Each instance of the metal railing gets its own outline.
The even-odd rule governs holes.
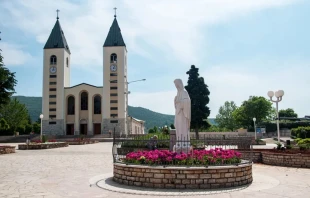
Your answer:
[[[208,166],[231,165],[237,165],[245,163],[252,163],[253,153],[253,147],[254,139],[250,136],[216,135],[205,135],[198,138],[200,139],[185,139],[177,140],[171,135],[162,135],[158,136],[144,135],[136,135],[132,136],[127,136],[126,138],[113,136],[113,143],[112,152],[114,163],[135,164],[138,162],[147,165],[178,166]],[[147,159],[143,161],[146,153],[143,151],[153,151],[152,155],[159,155],[158,160],[154,163]],[[138,151],[141,156],[138,161],[131,160],[126,160],[126,155]],[[237,154],[241,150],[246,151],[247,155],[241,155],[242,160],[240,161],[231,159],[228,157]],[[182,152],[188,156],[182,162],[181,158],[177,159],[175,157],[179,158]],[[167,156],[171,156],[173,160],[166,158]],[[215,151],[216,155],[213,155]],[[232,150],[234,151],[227,151]]]

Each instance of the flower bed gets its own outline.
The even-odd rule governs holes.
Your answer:
[[[15,153],[15,146],[0,146],[0,154],[6,154]]]
[[[92,144],[97,143],[100,141],[91,140],[88,138],[75,138],[72,140],[67,140],[66,142],[70,145],[77,145]]]
[[[237,164],[241,162],[241,154],[233,150],[225,150],[221,148],[214,148],[216,149],[204,150],[195,150],[191,153],[187,154],[183,153],[178,154],[178,153],[167,150],[143,151],[139,151],[128,153],[122,161],[127,164],[134,164],[157,165],[186,165],[186,166],[190,165],[201,166],[216,165]]]
[[[113,180],[118,183],[125,185],[152,188],[165,188],[188,189],[210,189],[234,187],[251,184],[253,180],[252,175],[252,163],[243,164],[236,166],[216,166],[205,168],[207,167],[171,167],[155,166],[133,165],[129,165],[114,163]]]
[[[41,149],[48,149],[64,147],[68,147],[68,143],[64,142],[48,142],[44,143],[30,143],[29,145],[25,144],[19,144],[18,147],[19,150],[24,150]]]

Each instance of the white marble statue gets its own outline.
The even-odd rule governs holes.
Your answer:
[[[185,151],[189,152],[190,142],[189,143],[190,139],[189,131],[190,133],[191,112],[191,101],[188,93],[184,88],[184,87],[183,83],[181,79],[175,79],[174,83],[177,89],[177,95],[174,100],[175,110],[175,120],[174,124],[176,129],[176,145],[174,149],[177,153],[180,149],[177,148],[183,147],[181,149],[184,153]]]

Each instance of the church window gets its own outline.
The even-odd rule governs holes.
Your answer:
[[[49,122],[50,125],[55,124],[57,123],[55,122]]]
[[[49,115],[50,118],[53,119],[51,118],[56,118],[56,115]]]
[[[56,111],[56,108],[50,108],[49,111]]]
[[[110,114],[111,118],[112,116],[113,118],[118,116],[118,114]]]
[[[116,87],[110,87],[111,90],[116,90],[118,88]]]
[[[97,95],[94,97],[94,114],[101,114],[101,96]]]
[[[110,110],[118,110],[118,107],[110,107]]]
[[[56,82],[49,82],[50,85],[56,85]]]
[[[56,98],[56,95],[49,95],[49,98]]]
[[[56,88],[50,88],[49,91],[56,91]]]
[[[69,67],[69,58],[67,56],[66,61],[66,66]]]
[[[54,55],[53,54],[50,58],[50,65],[56,65],[57,63],[57,57]]]
[[[50,78],[56,78],[58,76],[56,75],[50,75]]]
[[[87,92],[83,92],[81,95],[81,110],[88,110],[88,93]]]
[[[49,102],[50,105],[56,105],[56,102]]]
[[[118,120],[111,120],[110,123],[118,123]]]
[[[110,62],[113,63],[117,63],[117,56],[114,52],[112,55],[111,53],[111,57]]]
[[[69,96],[67,100],[68,100],[67,105],[67,114],[70,115],[74,115],[75,113],[75,98],[73,96]]]
[[[110,76],[117,76],[117,73],[110,73]]]
[[[116,93],[111,93],[110,96],[118,96],[118,94]]]
[[[119,101],[115,100],[110,100],[110,103],[117,103]]]

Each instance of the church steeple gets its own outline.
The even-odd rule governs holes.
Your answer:
[[[116,14],[115,13],[113,22],[111,26],[108,34],[104,44],[103,47],[116,46],[126,46],[121,33],[121,29],[120,29],[116,18]]]
[[[57,20],[47,41],[44,47],[44,49],[45,49],[64,48],[70,55],[71,53],[69,47],[65,38],[64,33],[60,25],[58,14],[59,9],[58,11],[57,9]]]

